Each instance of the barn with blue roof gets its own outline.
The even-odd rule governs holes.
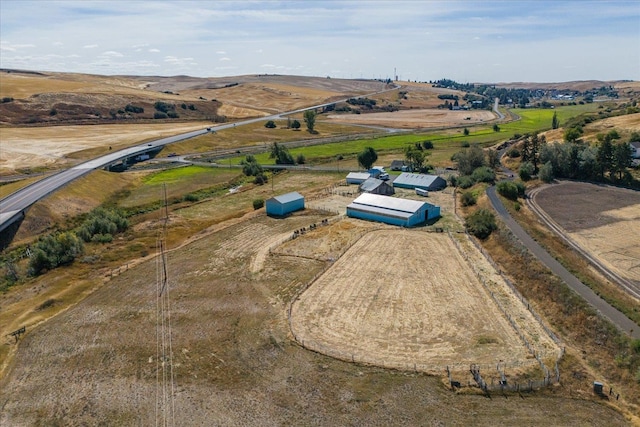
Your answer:
[[[289,193],[273,197],[265,201],[266,211],[267,215],[274,216],[284,216],[292,212],[304,209],[304,197],[297,192]]]
[[[367,193],[364,193],[347,206],[347,216],[366,220],[375,221],[406,227],[410,227],[418,225],[440,216],[440,207],[425,202]]]
[[[417,188],[432,191],[444,189],[446,186],[446,181],[442,178],[436,175],[419,174],[411,173],[401,173],[393,182],[393,186],[396,188],[402,188],[413,189]]]

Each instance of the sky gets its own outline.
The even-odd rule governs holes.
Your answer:
[[[447,78],[462,82],[558,82],[578,80],[640,80],[640,1],[519,1],[438,1],[424,0],[402,1],[321,1],[165,1],[161,0],[61,1],[0,0],[0,67],[25,70],[75,72],[108,75],[188,75],[198,77],[218,77],[251,74],[276,74],[347,78],[393,78],[396,74],[400,80],[425,81]]]

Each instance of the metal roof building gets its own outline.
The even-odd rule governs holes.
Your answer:
[[[366,180],[372,176],[367,172],[351,172],[347,175],[346,179],[346,183],[349,184],[361,184]]]
[[[430,219],[440,217],[440,207],[432,205],[428,203],[414,200],[398,198],[368,193],[364,193],[347,206],[347,216],[362,219],[387,223],[388,224],[410,227],[421,224]]]
[[[385,195],[393,195],[395,192],[392,186],[388,184],[384,181],[376,178],[371,177],[363,182],[359,187],[360,191],[368,193],[378,194]]]
[[[400,174],[393,182],[393,187],[413,189],[418,188],[432,191],[444,189],[446,186],[446,181],[442,178],[436,175],[417,174],[404,172]]]
[[[278,216],[283,216],[289,213],[299,210],[304,209],[304,197],[296,191],[282,195],[276,196],[265,201],[267,215]]]

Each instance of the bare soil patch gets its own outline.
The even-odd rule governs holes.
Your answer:
[[[26,128],[2,128],[0,131],[2,139],[2,147],[0,151],[0,174],[5,175],[13,174],[17,171],[31,168],[52,167],[67,167],[78,162],[68,159],[71,154],[86,150],[100,148],[107,154],[109,145],[114,149],[124,148],[152,138],[159,138],[202,128],[211,125],[204,122],[195,123],[166,124],[106,125],[82,126],[34,127]]]
[[[328,120],[342,123],[346,123],[366,125],[385,126],[399,128],[433,128],[457,126],[489,122],[496,118],[492,112],[486,111],[454,111],[438,109],[415,109],[411,110],[403,110],[392,112],[360,114],[331,114],[327,116]]]
[[[562,184],[550,186],[540,190],[536,197],[536,201],[545,212],[568,233],[568,235],[586,251],[596,257],[621,276],[640,283],[640,243],[638,239],[640,235],[640,192],[612,187],[576,182],[563,182]]]

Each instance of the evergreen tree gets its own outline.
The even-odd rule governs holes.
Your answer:
[[[557,116],[557,112],[554,111],[554,114],[552,120],[552,129],[557,129],[559,126],[559,120]]]

